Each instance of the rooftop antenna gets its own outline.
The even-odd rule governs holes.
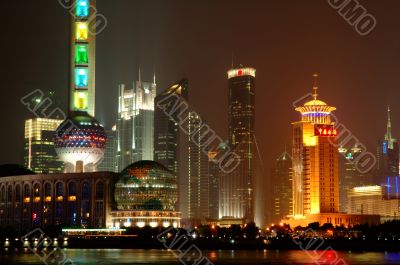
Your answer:
[[[316,100],[318,95],[317,93],[318,87],[318,78],[319,76],[316,72],[313,76],[314,81],[313,86],[313,94],[314,100]]]

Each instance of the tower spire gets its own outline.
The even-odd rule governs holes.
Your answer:
[[[141,68],[139,66],[139,83],[141,83]]]
[[[315,73],[313,76],[314,81],[313,86],[313,96],[314,100],[316,100],[318,95],[317,93],[318,87],[318,77],[319,75]]]
[[[387,133],[386,131],[385,139],[388,143],[388,145],[389,149],[393,149],[393,145],[394,139],[392,138],[391,127],[391,112],[390,107],[388,104],[387,113],[388,117],[387,124]]]

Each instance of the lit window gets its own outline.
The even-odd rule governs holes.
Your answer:
[[[76,64],[87,64],[88,62],[88,53],[87,46],[85,45],[77,45],[76,48],[76,53],[75,58]]]
[[[87,17],[89,14],[89,0],[77,0],[76,5],[76,16],[79,17]]]
[[[88,70],[86,69],[79,68],[75,70],[75,83],[76,87],[78,87],[83,88],[88,86]]]
[[[77,92],[75,98],[75,107],[78,109],[82,110],[86,110],[87,108],[88,103],[87,94],[84,92]]]
[[[88,27],[87,23],[83,22],[80,22],[76,23],[76,39],[79,40],[83,40],[83,41],[88,39]]]

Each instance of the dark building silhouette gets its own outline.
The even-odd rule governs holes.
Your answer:
[[[275,167],[272,170],[273,200],[272,199],[273,209],[273,222],[279,222],[285,217],[289,215],[293,215],[293,202],[292,185],[293,181],[292,176],[292,159],[290,154],[285,151],[277,158]]]
[[[169,96],[174,94],[188,101],[188,79],[184,79],[173,85],[164,91],[155,98],[154,123],[154,160],[160,163],[172,171],[176,173],[178,172],[178,153],[179,131],[178,124],[170,116],[165,113],[163,108],[170,109],[175,102],[168,100]],[[179,114],[179,110],[174,112]]]

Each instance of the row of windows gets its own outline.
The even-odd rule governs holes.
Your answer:
[[[42,194],[46,201],[51,201],[51,197],[53,196],[53,185],[49,183],[45,183],[43,188],[39,183],[34,184],[32,191],[29,184],[23,185],[23,192],[21,195],[21,185],[17,184],[13,190],[13,186],[9,185],[6,193],[6,186],[2,186],[0,190],[0,203],[13,202],[14,197],[16,202],[21,202],[23,197],[25,202],[30,202],[32,194],[34,198],[34,201],[38,202],[42,196]],[[55,187],[55,198],[63,198],[67,193],[68,197],[75,198],[78,196],[77,189],[77,184],[74,182],[69,182],[67,192],[65,195],[65,186],[63,182],[58,182]],[[81,192],[80,196],[82,200],[90,200],[90,184],[86,181],[82,183]],[[95,196],[96,200],[104,199],[104,184],[101,180],[95,185]]]

